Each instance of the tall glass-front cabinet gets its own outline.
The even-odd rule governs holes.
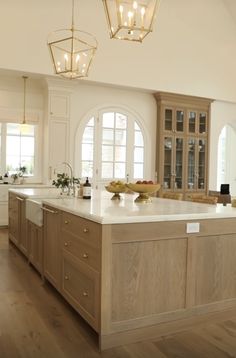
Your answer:
[[[157,161],[156,166],[157,178],[161,185],[160,194],[166,191],[173,191],[183,193],[186,199],[191,194],[196,192],[203,193],[207,193],[208,187],[208,154],[209,132],[210,106],[212,100],[203,98],[164,93],[156,93],[155,95],[157,102],[158,113],[157,126]]]

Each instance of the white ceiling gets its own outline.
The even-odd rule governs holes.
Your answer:
[[[154,28],[154,32],[148,36],[142,44],[109,39],[108,31],[103,7],[102,0],[75,0],[76,8],[76,27],[95,35],[99,44],[97,53],[92,66],[88,80],[96,82],[144,89],[154,91],[161,90],[195,95],[236,102],[236,0],[162,0]],[[0,67],[7,74],[7,70],[33,73],[41,75],[54,75],[47,45],[47,37],[50,32],[57,29],[70,27],[71,17],[71,0],[0,0],[0,42],[1,46]]]

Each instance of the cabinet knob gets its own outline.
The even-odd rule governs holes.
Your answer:
[[[64,223],[67,224],[70,222],[67,220],[65,220]]]
[[[66,274],[64,277],[65,280],[69,280],[69,278]]]
[[[83,295],[84,297],[88,297],[88,293],[87,292],[83,292]]]
[[[89,229],[88,228],[84,228],[83,231],[84,233],[88,233],[89,231]]]
[[[85,253],[81,256],[85,259],[86,259],[90,256],[86,253]]]
[[[66,243],[65,241],[64,246],[67,247],[68,245],[67,241]]]

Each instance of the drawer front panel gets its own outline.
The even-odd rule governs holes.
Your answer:
[[[91,266],[94,269],[100,272],[101,270],[101,251],[99,247],[97,248],[91,246],[86,244],[84,240],[81,240],[77,237],[64,231],[63,230],[61,239],[62,241],[62,249],[63,249],[82,261],[87,265]]]
[[[98,224],[89,220],[84,219],[80,217],[69,213],[63,212],[62,215],[62,230],[63,230],[79,237],[85,240],[89,244],[90,244],[95,247],[100,247],[101,231],[101,225]]]
[[[62,294],[68,301],[81,315],[90,324],[93,326],[96,331],[99,327],[99,322],[98,311],[100,298],[99,287],[99,281],[100,275],[95,271],[89,268],[81,262],[73,258],[70,254],[65,253],[63,254],[62,283]]]

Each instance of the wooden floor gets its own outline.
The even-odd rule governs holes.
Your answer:
[[[40,277],[17,250],[13,245],[8,246],[7,229],[0,229],[0,358],[36,358],[40,357],[45,358],[100,358],[163,358],[167,357],[190,358],[201,358],[208,357],[213,358],[236,357],[236,310],[225,311],[219,315],[212,315],[212,319],[204,320],[197,325],[183,329],[179,333],[160,336],[147,342],[141,342],[107,350],[102,353],[98,352],[96,335],[80,317],[60,296],[49,284],[42,285]]]

